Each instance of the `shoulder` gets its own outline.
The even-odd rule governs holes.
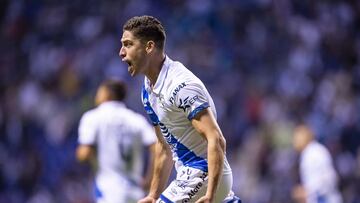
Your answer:
[[[173,61],[169,63],[169,68],[168,73],[170,77],[170,78],[174,79],[185,80],[191,80],[198,79],[191,71],[180,62],[178,61]]]
[[[145,119],[143,115],[131,109],[127,108],[125,111],[129,117],[133,119],[140,120]]]
[[[203,82],[181,63],[177,61],[173,61],[172,63],[173,65],[169,67],[168,80],[168,90],[177,92],[182,89],[190,89],[193,87],[199,87],[203,86]]]
[[[309,149],[310,153],[322,154],[326,154],[328,152],[327,148],[323,145],[317,142],[311,142],[309,145]]]
[[[79,127],[79,129],[92,129],[96,128],[98,122],[97,121],[98,116],[97,115],[97,110],[96,108],[85,112],[82,116],[80,120]]]
[[[123,116],[126,117],[126,123],[127,123],[135,128],[139,128],[143,127],[146,123],[147,121],[145,117],[141,114],[131,109],[127,108],[126,108],[124,109],[123,110]]]
[[[326,160],[330,160],[331,158],[330,152],[328,150],[325,146],[317,142],[311,142],[306,148],[303,153],[304,158],[305,158],[308,160],[312,160],[318,162],[320,162]]]
[[[96,114],[98,114],[97,111],[98,113],[98,109],[96,108],[89,110],[84,113],[81,118],[82,121],[87,120],[85,121],[90,120],[96,119]]]

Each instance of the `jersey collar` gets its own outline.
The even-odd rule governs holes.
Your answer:
[[[99,107],[103,108],[103,107],[107,108],[105,107],[112,106],[116,106],[125,107],[125,104],[123,102],[119,101],[109,100],[111,101],[106,101],[100,104]]]
[[[158,94],[160,93],[164,85],[165,80],[167,77],[168,70],[170,66],[171,60],[166,54],[164,62],[161,69],[155,84],[152,90],[153,93]],[[150,81],[149,79],[145,77],[145,84],[146,90],[151,90],[150,85]]]

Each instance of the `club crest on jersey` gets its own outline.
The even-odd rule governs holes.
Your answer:
[[[186,86],[186,83],[184,82],[180,84],[174,89],[174,92],[173,90],[172,95],[169,100],[169,101],[172,105],[174,103],[175,97],[182,88]]]

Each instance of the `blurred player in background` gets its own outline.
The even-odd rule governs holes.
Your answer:
[[[300,173],[301,185],[296,186],[293,191],[293,197],[297,202],[316,203],[341,203],[342,199],[338,189],[337,181],[338,181],[337,175],[333,165],[331,156],[327,148],[314,139],[314,135],[310,128],[304,125],[301,125],[296,127],[294,131],[293,143],[295,150],[300,153]]]
[[[123,101],[126,95],[126,88],[123,82],[113,80],[109,80],[102,83],[98,89],[95,100],[97,108],[89,111],[84,114],[81,119],[79,129],[79,145],[77,149],[77,158],[81,161],[90,160],[95,157],[98,163],[98,168],[96,173],[95,188],[96,201],[99,203],[128,203],[135,202],[140,198],[144,197],[144,189],[149,187],[152,171],[152,161],[150,161],[148,176],[143,178],[144,153],[143,155],[144,144],[152,152],[155,145],[156,138],[154,130],[144,117],[127,108],[122,101]]]
[[[226,143],[216,120],[216,110],[212,99],[202,82],[180,62],[174,61],[164,54],[164,48],[166,35],[163,26],[156,18],[148,16],[130,18],[123,27],[122,44],[119,54],[123,61],[128,64],[128,72],[133,76],[140,74],[146,75],[142,91],[142,100],[146,111],[155,127],[158,140],[155,151],[156,157],[152,182],[148,196],[138,202],[141,203],[166,202],[192,202],[203,203],[237,202],[241,201],[231,192],[233,181],[232,172],[225,155]],[[165,188],[175,160],[176,178]]]

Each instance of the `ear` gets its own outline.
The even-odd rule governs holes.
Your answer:
[[[146,45],[145,49],[148,54],[152,52],[155,48],[155,42],[151,40],[147,42]]]

